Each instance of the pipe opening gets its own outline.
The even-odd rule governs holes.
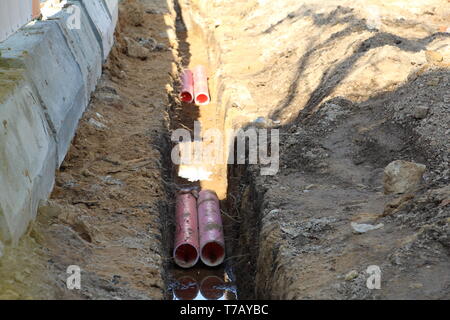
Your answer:
[[[187,268],[194,266],[197,262],[199,257],[198,258],[198,253],[196,248],[190,244],[182,244],[176,248],[175,251],[174,258],[175,256],[175,261],[180,267]]]
[[[209,101],[209,97],[205,94],[198,94],[196,98],[196,102],[202,104],[207,103]]]
[[[182,102],[186,102],[189,103],[193,101],[193,99],[192,95],[188,92],[182,92],[181,94],[181,98]]]
[[[208,266],[216,266],[220,265],[223,261],[224,260],[225,252],[223,245],[220,244],[216,242],[209,242],[203,247],[202,252],[201,258],[203,262],[204,263]]]

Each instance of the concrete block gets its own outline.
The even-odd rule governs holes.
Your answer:
[[[52,15],[51,20],[58,24],[60,29],[63,34],[68,46],[81,70],[86,89],[86,98],[89,102],[90,95],[95,89],[97,83],[102,71],[102,49],[93,31],[86,10],[77,2],[73,2],[72,5]],[[74,20],[75,18],[80,20]]]
[[[35,91],[25,78],[25,67],[19,61],[0,58],[0,194],[0,240],[17,242],[20,236],[25,232],[29,222],[35,218],[39,201],[47,198],[53,187],[56,164],[56,144],[46,120],[46,116]]]
[[[41,103],[44,108],[50,127],[56,135],[58,160],[58,164],[62,163],[74,134],[79,120],[87,104],[87,94],[81,70],[74,57],[56,21],[38,21],[26,26],[0,45],[0,51],[2,47],[12,48],[2,55],[8,58],[20,59],[25,66],[25,74],[35,88]]]
[[[95,32],[99,42],[101,43],[103,52],[103,61],[105,61],[113,45],[114,39],[115,24],[114,24],[108,9],[103,0],[77,0],[75,1],[80,2],[88,14],[93,28]]]
[[[104,1],[112,19],[112,22],[114,26],[116,26],[118,21],[118,6],[119,8],[118,0],[104,0]]]

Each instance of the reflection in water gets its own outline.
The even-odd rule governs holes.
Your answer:
[[[203,269],[197,268],[188,274],[190,275],[186,275],[186,270],[173,270],[174,281],[170,285],[169,291],[171,291],[173,300],[233,300],[237,299],[236,288],[222,268],[218,269]]]
[[[174,300],[194,300],[197,296],[199,292],[199,288],[198,284],[195,279],[192,278],[188,276],[178,278],[178,282],[173,290]]]

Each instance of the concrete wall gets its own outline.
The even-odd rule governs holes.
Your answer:
[[[0,235],[0,240],[16,242],[25,231],[30,221],[35,218],[39,202],[47,198],[53,187],[55,171],[63,161],[76,130],[79,120],[88,104],[90,96],[101,74],[102,64],[111,50],[117,14],[117,0],[108,1],[109,6],[104,0],[70,1],[70,6],[60,11],[51,13],[51,19],[44,21],[33,21],[0,44]]]

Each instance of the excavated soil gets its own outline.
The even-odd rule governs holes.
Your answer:
[[[450,188],[449,184],[450,120],[450,33],[446,32],[450,15],[450,3],[445,0],[383,1],[342,1],[284,0],[275,2],[264,0],[213,1],[201,0],[126,0],[121,2],[116,42],[100,82],[59,173],[51,199],[40,207],[38,217],[17,248],[6,248],[0,266],[0,298],[152,299],[175,298],[186,278],[195,282],[208,277],[223,279],[223,289],[210,292],[212,298],[323,299],[450,299]],[[204,166],[213,173],[210,180],[191,183],[176,176],[178,168],[171,163],[171,132],[181,126],[192,131],[194,121],[200,121],[202,132],[213,127],[221,130],[257,127],[280,131],[280,166],[276,175],[262,177],[259,164]],[[223,267],[206,271],[202,266],[187,271],[176,268],[169,257],[173,239],[174,194],[180,185],[216,190],[221,200],[226,236],[227,258]],[[385,195],[382,180],[384,168],[393,160],[407,160],[426,165],[423,182],[415,192],[399,195]],[[181,104],[177,97],[180,69],[202,64],[208,68],[212,104],[200,107]],[[66,290],[67,266],[76,264],[82,268],[82,290]],[[381,288],[368,289],[369,265],[381,269]],[[377,229],[361,233],[353,230],[351,222],[379,225]],[[181,297],[196,298],[188,289]],[[227,150],[233,141],[225,141],[223,148]]]

